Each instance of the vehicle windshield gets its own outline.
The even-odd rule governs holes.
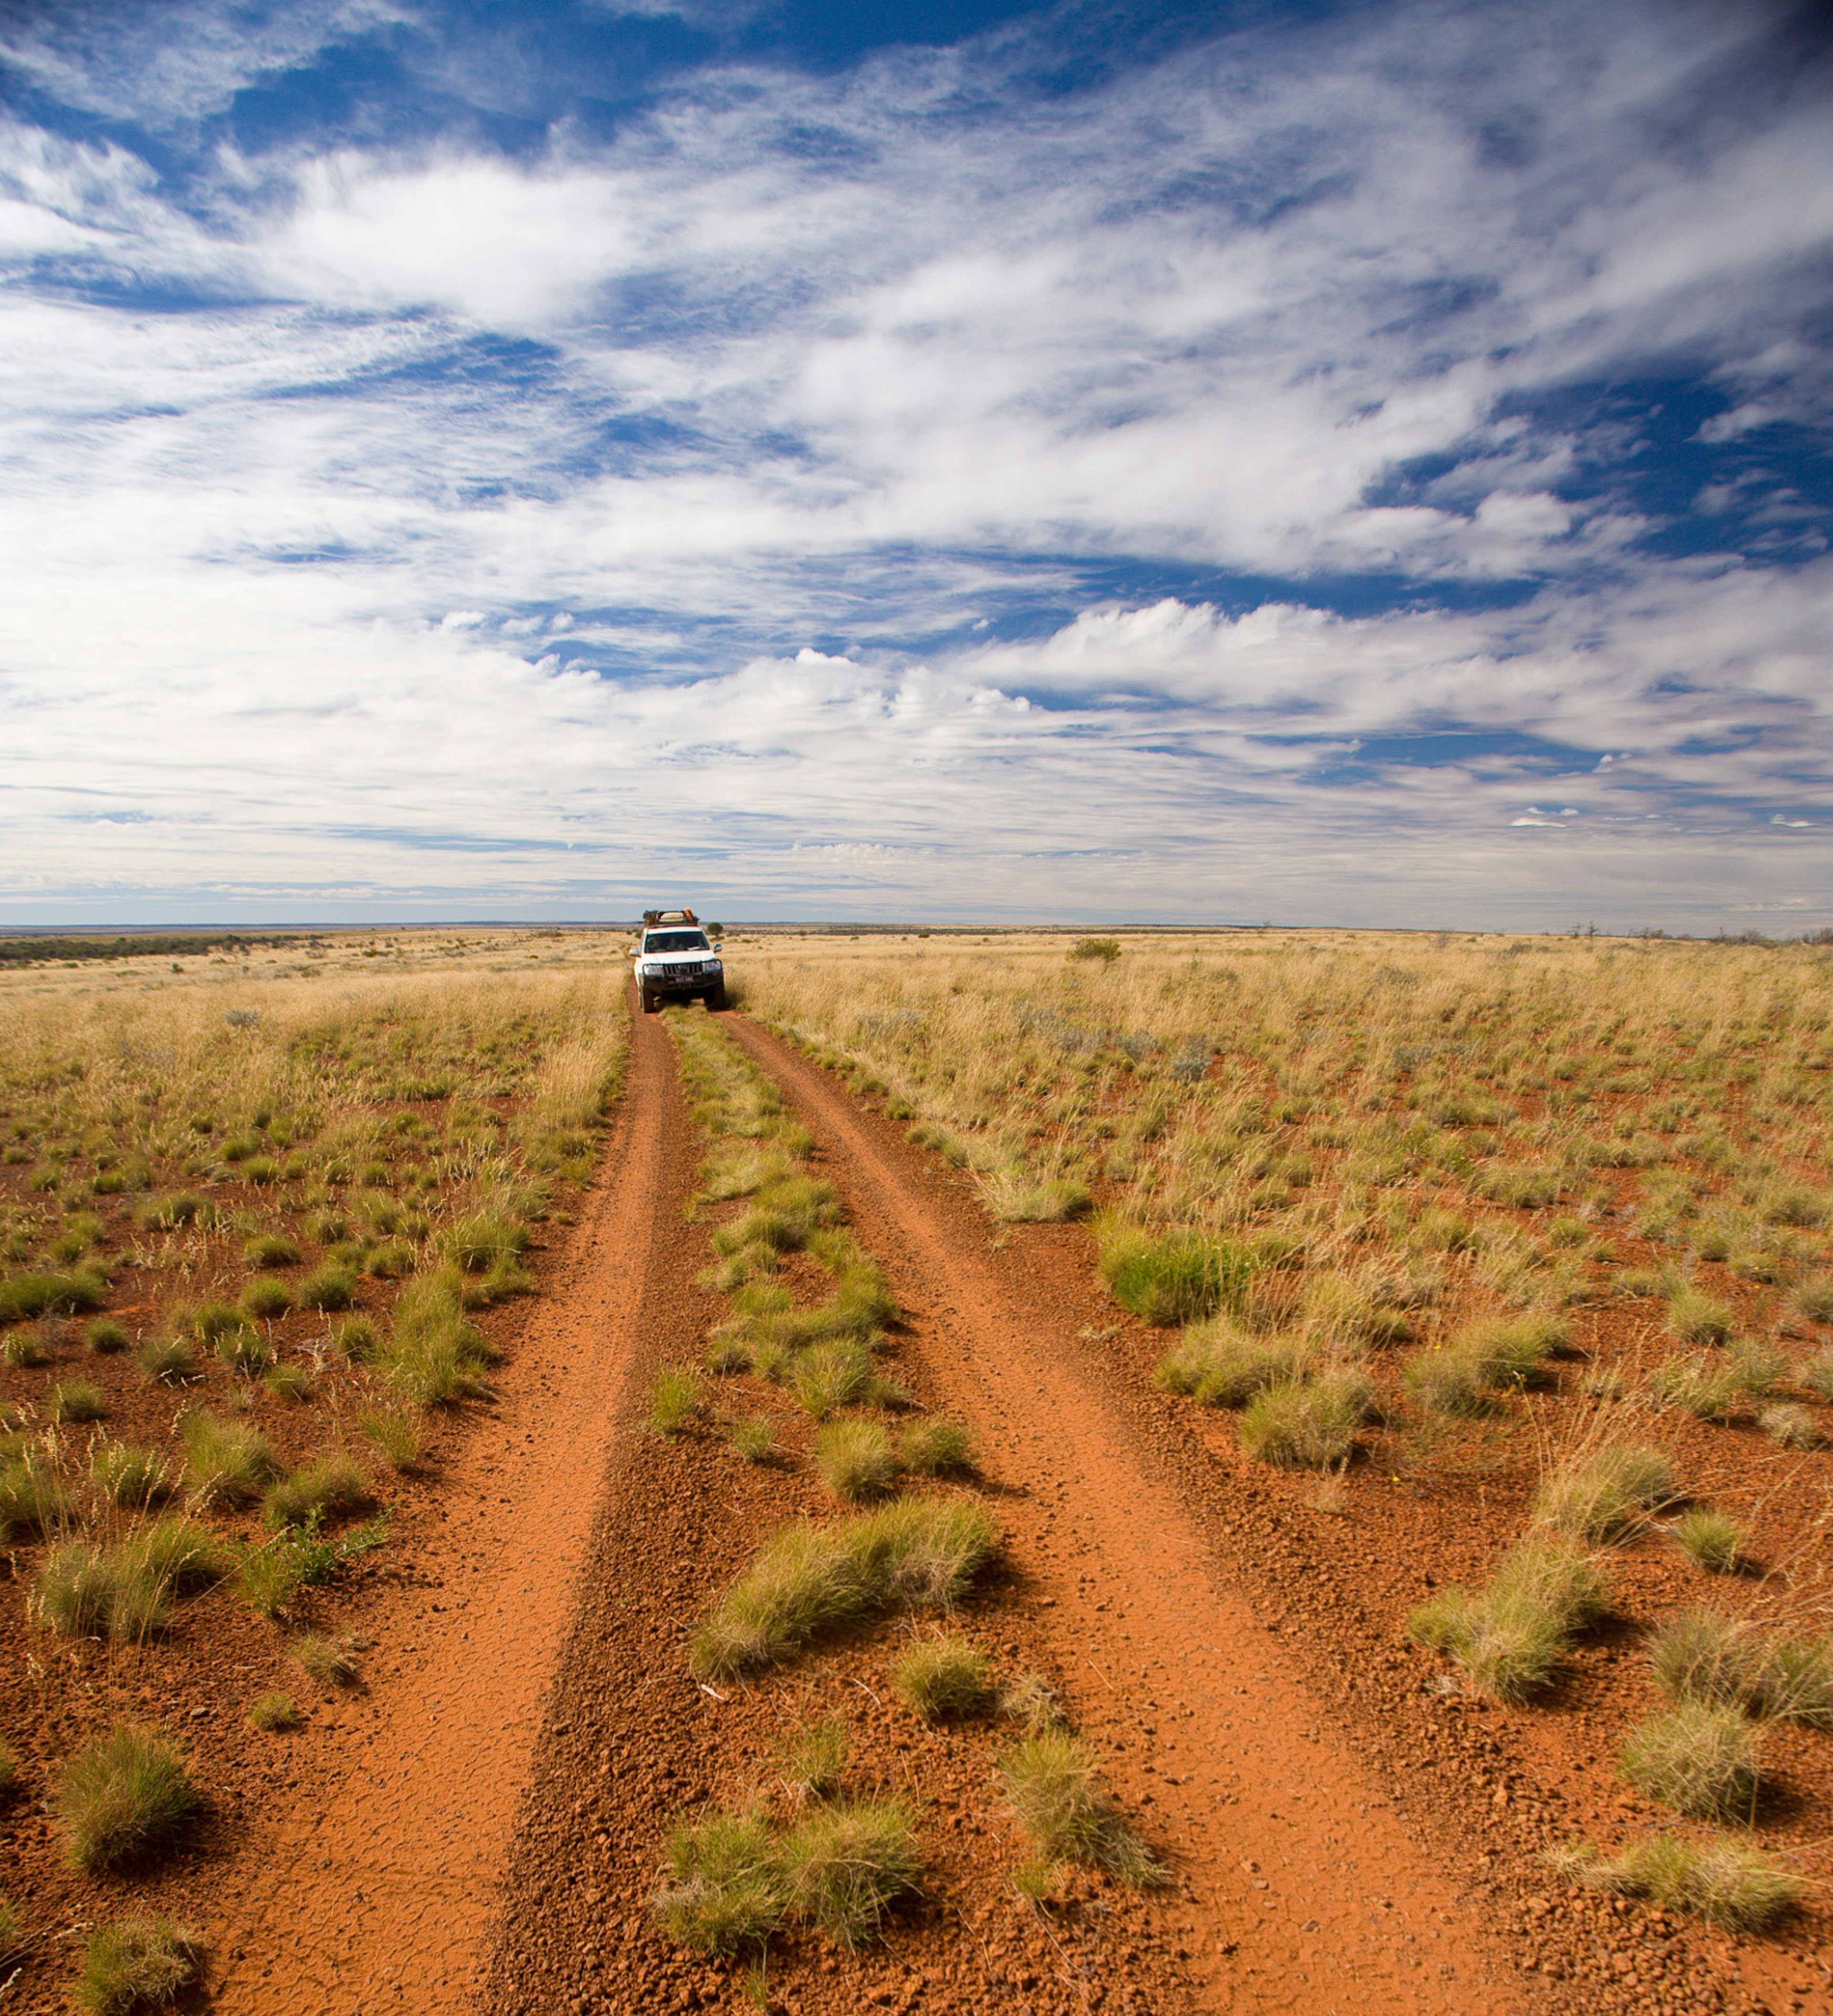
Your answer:
[[[704,933],[697,930],[675,930],[649,933],[645,939],[645,951],[649,953],[682,952],[709,949],[708,942]]]

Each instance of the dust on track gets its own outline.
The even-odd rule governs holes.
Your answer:
[[[1083,1727],[1110,1760],[1115,1787],[1173,1856],[1184,1887],[1183,1926],[1200,2006],[1266,2011],[1509,2011],[1550,2005],[1521,1982],[1482,1923],[1480,1904],[1445,1874],[1442,1845],[1420,1841],[1399,1820],[1388,1788],[1362,1762],[1284,1647],[1224,1578],[1169,1469],[1158,1461],[1075,1330],[1079,1298],[1030,1274],[992,1242],[979,1208],[815,1067],[747,1018],[733,1018],[733,1034],[801,1111],[862,1241],[886,1268],[931,1380],[945,1401],[978,1427],[989,1481],[1003,1488],[1008,1553],[1033,1591]]]
[[[236,1899],[237,1919],[220,1939],[213,2006],[226,2014],[448,2016],[473,1998],[487,1957],[484,1942],[547,1689],[575,1604],[575,1583],[646,1312],[646,1287],[664,1207],[664,1169],[683,1148],[667,1048],[640,1030],[600,1175],[552,1283],[552,1298],[536,1305],[495,1385],[497,1404],[451,1466],[442,1490],[440,1532],[408,1564],[416,1585],[365,1615],[375,1645],[366,1690],[319,1721],[328,1732],[310,1805],[283,1823]]]

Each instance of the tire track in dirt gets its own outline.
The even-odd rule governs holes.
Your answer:
[[[552,1298],[535,1305],[513,1355],[495,1382],[498,1404],[476,1427],[443,1482],[438,1538],[404,1565],[420,1584],[368,1612],[363,1625],[378,1645],[363,1692],[317,1720],[333,1734],[312,1804],[286,1820],[240,1899],[236,1930],[222,1938],[213,2007],[229,2015],[449,2016],[474,1999],[488,1956],[485,1943],[550,1679],[576,1605],[576,1582],[625,1396],[667,1198],[666,1168],[684,1152],[671,1051],[661,1030],[635,1015],[625,1085],[594,1193],[554,1276]]]
[[[1260,2012],[1511,2012],[1545,2005],[1525,1991],[1457,1886],[1401,1826],[1381,1785],[1351,1752],[1290,1655],[1226,1582],[1173,1484],[1140,1445],[1119,1402],[1080,1368],[1086,1355],[1057,1312],[992,1246],[979,1210],[812,1065],[747,1017],[733,1017],[731,1031],[801,1111],[862,1240],[887,1269],[935,1387],[979,1430],[988,1478],[1008,1493],[1001,1507],[1012,1559],[1052,1622],[1061,1671],[1077,1689],[1080,1723],[1103,1749],[1118,1791],[1174,1856],[1184,1885],[1187,1939],[1210,2006]]]

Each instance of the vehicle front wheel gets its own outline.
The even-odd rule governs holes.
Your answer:
[[[642,1011],[645,1014],[656,1013],[658,1004],[656,996],[647,989],[639,990]]]
[[[702,997],[706,1008],[710,1012],[722,1012],[728,1004],[725,987],[722,985],[708,991]]]

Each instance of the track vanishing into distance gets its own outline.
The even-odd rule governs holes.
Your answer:
[[[444,1477],[442,1525],[405,1565],[412,1582],[368,1611],[367,1687],[319,1723],[319,1784],[307,1809],[294,1813],[261,1859],[217,1953],[213,2006],[229,2016],[457,2011],[475,1996],[522,1788],[531,1769],[543,1703],[574,1607],[576,1578],[639,1359],[650,1258],[693,1152],[664,1053],[649,1041],[628,1074],[597,1179],[546,1298],[533,1305],[513,1356],[493,1381],[497,1400]]]
[[[497,1402],[448,1473],[445,1523],[409,1565],[414,1581],[370,1613],[372,1689],[339,1712],[321,1756],[323,1789],[280,1831],[218,1952],[214,2007],[258,2016],[434,2016],[477,2006],[495,2016],[744,2007],[739,1972],[713,1969],[665,1942],[646,1910],[663,1827],[675,1811],[739,1791],[783,1727],[781,1690],[700,1688],[687,1676],[683,1639],[714,1594],[788,1510],[831,1506],[805,1478],[740,1463],[714,1435],[665,1446],[641,1424],[646,1383],[662,1365],[696,1363],[724,1303],[701,1287],[708,1228],[686,1215],[698,1158],[664,1025],[636,1014],[625,1090],[591,1201],[499,1383]],[[1548,1985],[1523,1984],[1434,1846],[1417,1838],[1281,1641],[1232,1586],[1178,1478],[1104,1373],[1099,1327],[1110,1314],[1072,1228],[1029,1242],[999,1236],[964,1185],[757,1024],[735,1014],[724,1024],[808,1122],[826,1176],[904,1308],[898,1375],[976,1432],[984,1488],[1005,1536],[1002,1612],[1010,1647],[1053,1673],[1120,1799],[1176,1878],[1150,1900],[1116,1903],[1072,1953],[996,1878],[1019,1853],[987,1777],[956,1782],[910,1744],[911,1720],[857,1676],[846,1682],[860,1732],[902,1762],[918,1806],[985,1845],[974,1905],[931,1910],[851,1959],[805,1948],[769,1977],[770,2007],[830,2016],[870,2005],[905,2008],[1500,2013],[1571,2006]],[[822,1706],[813,1674],[788,1682],[797,1701]]]
[[[1183,1922],[1201,2007],[1259,2011],[1503,2011],[1529,2007],[1503,1955],[1489,1953],[1479,1916],[1395,1820],[1385,1792],[1359,1765],[1279,1642],[1226,1586],[1175,1488],[1102,1380],[1086,1334],[1103,1312],[1089,1283],[1030,1269],[997,1239],[972,1197],[796,1053],[746,1019],[733,1018],[733,1032],[801,1113],[860,1238],[886,1269],[943,1404],[976,1429],[987,1481],[1000,1488],[1007,1551],[1043,1615],[1081,1728],[1102,1755],[1125,1808],[1153,1816],[1148,1829],[1184,1881],[1187,1902],[1163,1907]],[[1143,1699],[1156,1701],[1150,1737],[1139,1730]]]

